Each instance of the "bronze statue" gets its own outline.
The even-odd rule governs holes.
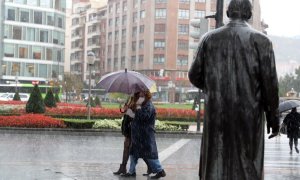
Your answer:
[[[264,112],[267,122],[267,126],[268,134],[272,128],[271,138],[277,135],[279,130],[278,95],[278,83],[275,64],[275,59],[271,41],[263,34],[251,28],[246,22],[252,17],[252,6],[249,0],[232,0],[228,6],[227,15],[230,21],[227,25],[209,32],[202,37],[193,63],[189,71],[189,78],[192,84],[204,91],[205,95],[205,112],[203,134],[201,145],[201,152],[199,172],[200,179],[205,180],[221,180],[225,179],[236,180],[261,180],[264,176],[263,172],[264,162],[264,131],[265,127],[264,116]]]

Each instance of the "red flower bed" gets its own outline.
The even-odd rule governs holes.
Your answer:
[[[15,116],[0,116],[0,127],[18,127],[37,128],[62,128],[66,127],[63,121],[55,119],[54,118],[38,114],[25,114],[27,115]]]
[[[0,105],[20,105],[25,104],[28,102],[20,101],[0,101]]]
[[[57,103],[57,107],[85,107],[85,105],[81,104],[73,104],[61,102],[59,103]]]
[[[60,107],[58,108],[47,108],[46,110],[46,114],[52,116],[62,115],[63,116],[86,116],[88,112],[87,109],[87,107]],[[97,108],[91,108],[91,116],[94,116],[106,118],[118,118],[122,117],[122,115],[119,110],[120,109],[115,109]]]

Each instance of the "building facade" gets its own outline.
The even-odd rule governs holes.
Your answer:
[[[46,82],[54,79],[59,80],[63,80],[64,64],[65,32],[65,22],[66,0],[32,0],[28,1],[20,0],[6,0],[2,2],[0,11],[2,14],[1,27],[2,31],[0,41],[3,51],[0,55],[0,63],[1,67],[0,76],[2,83],[8,83],[17,79],[22,82],[26,82],[37,81]]]
[[[95,77],[100,77],[103,72],[103,66],[105,58],[106,22],[106,6],[99,7],[95,7],[90,3],[77,3],[73,5],[73,12],[71,16],[72,21],[71,30],[71,39],[70,62],[70,72],[81,77],[83,81],[87,82],[89,78],[89,67],[87,63],[87,56],[88,52],[93,52],[95,55],[95,63],[91,66],[93,74],[90,76],[93,76],[92,81],[92,86],[94,86],[96,81],[100,79],[95,79]]]

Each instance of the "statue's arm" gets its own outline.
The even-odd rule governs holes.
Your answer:
[[[273,133],[277,133],[279,130],[279,114],[278,107],[279,101],[278,86],[278,82],[276,70],[275,57],[272,44],[269,40],[267,40],[260,44],[262,45],[258,48],[260,59],[260,75],[262,91],[262,96],[264,105],[264,109],[266,114],[268,130],[268,132],[271,127]]]

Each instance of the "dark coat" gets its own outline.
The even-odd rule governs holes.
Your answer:
[[[156,142],[155,137],[155,125],[156,111],[151,101],[149,101],[139,109],[135,112],[135,117],[131,124],[131,134],[132,142],[130,152],[130,154],[135,156],[139,158],[152,159],[158,159],[158,154]]]
[[[287,125],[287,134],[288,138],[299,138],[300,133],[299,135],[300,119],[300,114],[296,112],[292,112],[288,114],[287,114],[283,122],[283,123]]]
[[[278,84],[273,50],[271,41],[263,34],[251,28],[245,21],[239,20],[232,20],[226,25],[208,33],[201,39],[195,59],[189,71],[189,78],[192,84],[201,89],[205,94],[205,110],[204,125],[201,148],[201,152],[199,173],[201,180],[258,180],[263,178],[264,146],[264,110],[266,113],[267,120],[270,124],[275,123],[279,128],[278,107]]]

